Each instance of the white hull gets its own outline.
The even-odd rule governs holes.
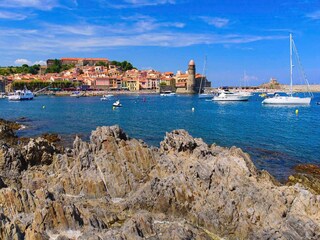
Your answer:
[[[251,97],[250,96],[246,96],[238,93],[234,93],[227,90],[224,90],[220,92],[218,96],[214,96],[212,100],[215,101],[249,101],[247,100]]]
[[[244,96],[249,96],[249,97],[253,96],[253,93],[249,92],[240,92],[236,93]]]
[[[9,95],[8,98],[9,101],[17,101],[28,100],[32,100],[34,98],[34,94],[30,91],[26,89],[24,90],[17,90],[13,95]]]
[[[102,101],[107,101],[108,100],[112,97],[114,96],[110,94],[106,95],[104,95],[99,99]]]
[[[286,96],[275,96],[277,97],[269,98],[268,98],[262,101],[263,104],[284,105],[309,105],[311,101],[311,98],[309,97],[305,98]]]
[[[114,104],[113,102],[113,107],[122,107],[122,106],[119,100],[117,100]]]
[[[248,101],[248,100],[250,96],[230,96],[224,97],[216,96],[211,100],[216,101]]]
[[[163,93],[161,94],[159,95],[161,96],[176,96],[176,93]]]

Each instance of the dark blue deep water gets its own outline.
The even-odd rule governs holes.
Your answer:
[[[193,137],[200,137],[209,144],[215,143],[219,145],[229,147],[234,145],[240,147],[250,154],[253,160],[259,169],[266,169],[280,180],[284,180],[292,171],[292,167],[299,163],[315,163],[320,164],[320,106],[315,103],[320,100],[320,94],[316,94],[310,106],[287,107],[283,106],[265,106],[261,104],[262,99],[256,94],[249,102],[220,103],[199,99],[195,96],[162,97],[157,95],[123,96],[115,97],[109,101],[100,101],[100,97],[84,97],[80,98],[40,96],[31,101],[17,102],[10,102],[6,99],[0,100],[1,118],[20,121],[28,127],[24,130],[18,132],[19,136],[34,136],[46,132],[57,133],[70,141],[76,133],[86,139],[97,126],[119,124],[130,137],[142,139],[150,145],[158,146],[166,132],[176,129],[186,129]],[[124,107],[113,110],[112,103],[119,98]],[[294,113],[297,108],[300,114]],[[192,108],[196,109],[193,113]]]

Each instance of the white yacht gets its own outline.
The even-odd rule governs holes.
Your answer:
[[[311,101],[312,94],[310,93],[309,92],[310,97],[297,97],[299,96],[294,97],[293,94],[292,88],[293,82],[293,62],[292,57],[293,49],[295,53],[298,61],[299,66],[300,64],[300,69],[303,69],[299,60],[299,56],[297,54],[297,50],[292,38],[292,34],[290,34],[290,91],[287,96],[280,96],[279,94],[275,94],[275,96],[270,98],[267,98],[262,101],[263,104],[267,104],[288,105],[309,105]],[[308,87],[309,87],[309,84],[307,80],[303,71],[303,77],[304,77]]]
[[[110,99],[110,98],[114,96],[111,94],[105,94],[107,95],[103,95],[100,99],[102,101],[106,101]]]
[[[8,100],[11,101],[29,100],[32,100],[34,98],[34,94],[29,90],[28,90],[25,86],[23,90],[16,90],[13,94],[8,96]]]
[[[218,95],[213,97],[212,101],[249,101],[247,100],[251,97],[250,96],[244,95],[240,93],[237,93],[231,92],[228,90],[221,90]]]
[[[117,100],[114,104],[113,102],[113,107],[122,107],[122,103],[121,105],[120,100]]]
[[[166,91],[162,93],[161,92],[160,96],[176,96],[176,93],[170,91]]]
[[[262,103],[265,104],[271,104],[288,105],[309,105],[311,101],[311,97],[305,98],[297,97],[291,96],[293,95],[285,96],[280,96],[279,94],[275,94],[275,96],[273,97],[264,99]]]
[[[254,95],[252,92],[242,91],[240,91],[236,93],[243,95],[244,96],[249,96],[250,97]]]
[[[0,99],[3,99],[7,97],[7,95],[3,92],[1,92],[0,95]]]

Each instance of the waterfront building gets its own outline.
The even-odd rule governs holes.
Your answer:
[[[93,86],[97,89],[104,89],[109,90],[112,86],[111,84],[110,86],[110,81],[109,77],[98,77],[100,78],[96,78],[95,81],[95,86]],[[92,86],[92,84],[90,81],[90,86]]]
[[[204,89],[208,89],[211,88],[211,82],[209,81],[208,80],[205,75],[200,74],[196,74],[195,81],[194,89],[195,93],[199,93],[200,86],[202,89],[202,93]]]
[[[61,63],[62,65],[66,65],[73,64],[76,66],[93,66],[100,62],[106,64],[108,64],[109,60],[105,58],[60,58],[62,59],[58,59]],[[55,61],[55,59],[48,59],[47,62],[47,66],[49,67],[53,65]]]

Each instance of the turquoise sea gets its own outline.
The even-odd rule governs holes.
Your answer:
[[[265,106],[261,104],[262,99],[256,94],[247,102],[239,102],[221,103],[209,101],[192,96],[162,97],[158,95],[143,95],[137,96],[123,95],[114,97],[108,101],[100,101],[100,97],[84,97],[80,98],[47,96],[40,96],[31,101],[15,102],[10,102],[6,99],[0,100],[1,118],[19,121],[28,127],[18,132],[19,136],[35,136],[47,132],[60,134],[67,141],[71,142],[76,133],[84,139],[88,139],[90,132],[98,126],[119,124],[130,137],[142,139],[150,145],[159,146],[160,141],[164,138],[166,132],[176,129],[186,129],[192,136],[201,138],[209,144],[215,143],[222,146],[237,146],[248,152],[259,169],[265,169],[282,181],[293,171],[292,167],[299,163],[315,163],[320,164],[320,106],[315,103],[320,100],[320,94],[316,94],[310,106]],[[113,110],[112,103],[119,98],[124,107]],[[300,114],[294,114],[297,108]]]

